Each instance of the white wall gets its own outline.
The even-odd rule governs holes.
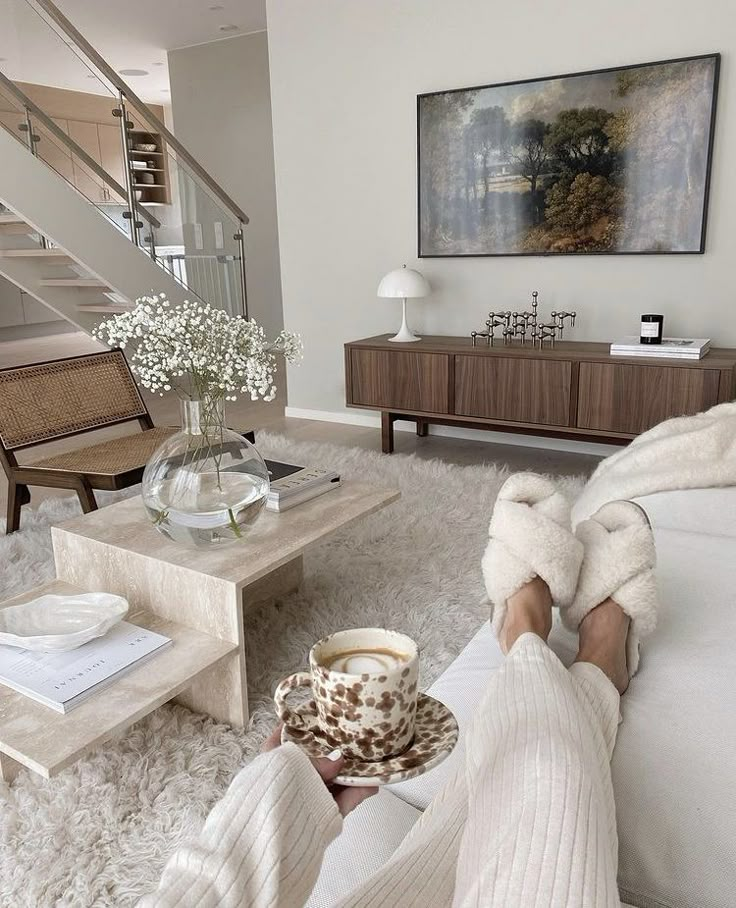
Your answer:
[[[274,173],[267,37],[265,31],[215,42],[171,51],[168,55],[174,128],[175,134],[248,215],[250,222],[245,231],[248,287],[250,314],[272,335],[283,328]]]
[[[635,0],[613,3],[567,0],[563,3],[516,0],[512,3],[484,0],[268,0],[268,26],[284,313],[287,326],[303,334],[306,350],[304,365],[290,372],[289,403],[292,407],[339,411],[344,405],[343,342],[398,328],[399,309],[393,302],[375,299],[376,284],[385,272],[405,261],[425,272],[436,290],[431,298],[411,304],[415,329],[441,334],[464,334],[482,326],[488,308],[521,308],[538,288],[543,309],[576,309],[581,315],[572,337],[583,340],[609,340],[618,335],[638,332],[638,316],[645,311],[665,312],[668,333],[709,335],[722,345],[736,345],[736,100],[732,54],[736,49],[736,7],[731,0]],[[723,53],[706,255],[416,260],[416,93],[628,64],[717,51]]]

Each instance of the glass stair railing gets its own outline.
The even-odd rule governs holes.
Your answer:
[[[0,124],[76,189],[130,240],[197,297],[234,315],[248,316],[244,229],[249,220],[244,212],[50,0],[0,0],[0,14],[5,40],[0,39],[0,112]],[[83,147],[81,125],[62,119],[50,108],[49,95],[28,76],[40,70],[45,86],[53,85],[52,75],[63,67],[68,84],[70,73],[85,81],[86,91],[109,100],[112,119],[98,130],[94,146]]]

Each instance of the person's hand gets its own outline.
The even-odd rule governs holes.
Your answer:
[[[339,811],[343,818],[347,815],[364,800],[377,793],[378,787],[362,787],[342,786],[333,784],[333,780],[339,775],[344,763],[344,758],[339,752],[335,752],[335,757],[310,758],[311,762],[333,796]],[[281,735],[283,724],[279,723],[272,733],[264,742],[261,748],[263,752],[272,750],[281,745]]]

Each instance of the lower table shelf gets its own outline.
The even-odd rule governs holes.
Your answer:
[[[66,714],[61,714],[0,684],[0,767],[3,779],[10,781],[19,768],[26,767],[46,778],[51,777],[90,751],[187,689],[208,670],[237,650],[237,644],[215,638],[180,624],[146,613],[130,614],[127,620],[170,637],[173,643],[149,661],[128,673]],[[19,604],[46,593],[68,595],[83,590],[61,581],[53,581],[2,603],[1,608]]]

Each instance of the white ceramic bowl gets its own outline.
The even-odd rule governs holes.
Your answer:
[[[32,651],[53,653],[64,652],[74,649],[95,638],[103,635],[128,613],[128,601],[122,597],[107,593],[90,593],[67,596],[55,595],[45,595],[20,605],[0,609],[0,643]]]

